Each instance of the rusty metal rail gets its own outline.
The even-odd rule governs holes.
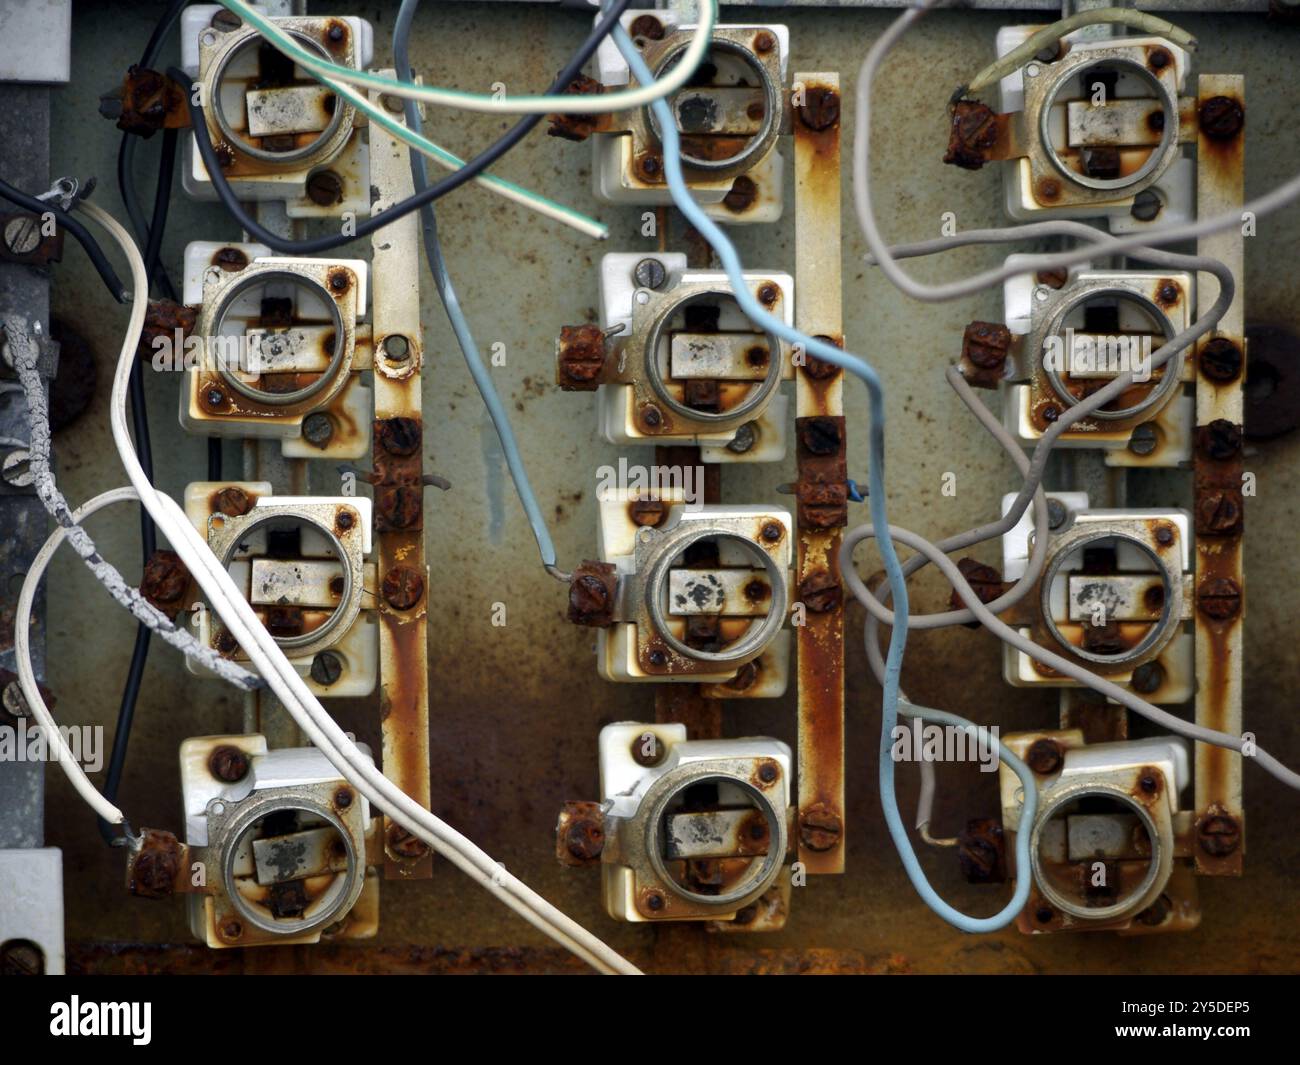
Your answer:
[[[379,622],[383,770],[386,776],[426,808],[430,808],[429,693],[427,633],[427,575],[423,531],[423,435],[421,400],[423,351],[419,296],[419,215],[413,212],[378,231],[373,238],[374,434],[373,454]],[[377,194],[371,210],[378,213],[414,193],[407,145],[372,126],[371,178]],[[428,878],[433,872],[428,847],[392,821],[385,820],[386,878]]]
[[[802,624],[797,627],[798,731],[798,858],[810,874],[844,872],[844,600],[838,560],[843,527],[847,524],[847,473],[842,371],[805,354],[799,359],[796,387],[798,542],[796,569],[797,599],[803,606]],[[795,74],[794,120],[796,221],[796,325],[803,333],[823,337],[842,348],[840,90],[838,73]]]
[[[1242,550],[1244,519],[1242,451],[1243,385],[1245,373],[1244,302],[1244,234],[1240,226],[1200,239],[1198,253],[1224,261],[1239,281],[1234,301],[1213,335],[1203,338],[1197,348],[1195,478],[1196,585],[1195,646],[1197,685],[1194,714],[1199,725],[1236,734],[1242,731],[1242,669],[1245,602]],[[1199,131],[1198,148],[1197,215],[1204,218],[1241,207],[1244,196],[1245,126],[1244,79],[1241,75],[1201,75],[1198,92]],[[1199,743],[1196,750],[1195,794],[1197,847],[1195,868],[1203,875],[1241,875],[1245,847],[1241,758],[1234,751]],[[1198,308],[1204,314],[1217,294],[1217,285],[1206,275],[1198,286]]]

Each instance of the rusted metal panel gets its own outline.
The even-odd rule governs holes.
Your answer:
[[[1234,301],[1215,332],[1198,345],[1195,466],[1196,568],[1195,650],[1197,683],[1195,714],[1199,725],[1235,734],[1242,732],[1242,680],[1244,615],[1242,453],[1244,354],[1244,237],[1239,226],[1200,239],[1198,252],[1225,262],[1239,281]],[[1199,122],[1197,216],[1207,218],[1240,207],[1244,199],[1245,124],[1245,85],[1241,75],[1201,75],[1198,91]],[[1242,800],[1242,760],[1238,753],[1206,744],[1196,745],[1195,804],[1197,815],[1196,869],[1203,875],[1241,875],[1245,845]],[[1204,275],[1198,286],[1199,310],[1204,314],[1217,295],[1217,282]]]
[[[377,574],[379,582],[380,702],[384,775],[427,809],[431,801],[429,738],[429,676],[427,640],[427,568],[424,555],[421,396],[423,348],[419,298],[419,215],[414,212],[376,232],[372,239],[375,433],[374,454]],[[371,210],[378,213],[414,193],[406,145],[372,127],[371,179],[377,194]],[[432,875],[431,857],[426,846],[389,819],[385,823],[387,878],[426,878]]]
[[[808,359],[797,374],[799,537],[796,568],[798,599],[804,606],[803,623],[797,629],[798,667],[798,857],[809,873],[843,873],[845,865],[844,824],[844,607],[838,560],[842,526],[846,523],[843,373]],[[795,84],[803,86],[803,106],[796,107],[793,125],[795,149],[797,327],[804,332],[842,345],[841,249],[840,84],[838,73],[795,74]]]

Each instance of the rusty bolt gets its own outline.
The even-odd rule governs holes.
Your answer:
[[[147,846],[139,852],[131,863],[129,873],[130,892],[138,897],[154,899],[169,897],[174,893],[176,876],[178,869],[177,859],[179,848],[178,843],[175,848],[160,846]]]
[[[340,509],[336,516],[335,523],[338,530],[345,532],[353,527],[355,519],[352,511],[345,509]]]
[[[314,656],[310,669],[310,677],[317,684],[327,687],[337,682],[341,676],[343,668],[342,662],[336,654],[330,651],[322,651]]]
[[[1036,187],[1036,198],[1040,201],[1052,201],[1058,199],[1061,193],[1061,187],[1058,181],[1050,178],[1046,178],[1039,181]]]
[[[1238,820],[1225,812],[1211,813],[1200,821],[1197,828],[1198,844],[1207,854],[1216,857],[1225,857],[1235,852],[1240,846],[1241,829]]]
[[[1201,106],[1199,112],[1199,120],[1201,131],[1208,137],[1215,140],[1229,140],[1235,138],[1244,127],[1244,109],[1239,101],[1225,96],[1215,96],[1205,101]]]
[[[658,408],[652,405],[646,405],[641,411],[642,420],[647,427],[656,428],[662,424],[662,416]]]
[[[838,123],[840,116],[840,98],[838,92],[827,86],[814,85],[805,89],[804,100],[798,111],[800,121],[809,129],[818,132],[830,129]]]
[[[760,782],[765,785],[769,785],[774,783],[779,779],[780,773],[780,769],[778,764],[771,760],[766,760],[758,766],[757,775]]]
[[[334,270],[328,276],[328,281],[329,287],[333,292],[340,293],[346,291],[349,287],[351,283],[349,272],[342,270]]]
[[[650,152],[645,152],[637,158],[636,164],[639,175],[644,181],[653,183],[659,180],[663,172],[662,162],[657,154]]]
[[[1145,795],[1151,797],[1157,795],[1160,789],[1161,776],[1157,770],[1148,767],[1141,770],[1138,779],[1138,788]]]
[[[663,520],[666,513],[666,508],[663,500],[653,499],[635,499],[629,506],[629,516],[634,524],[644,527],[651,527],[659,525]]]
[[[996,115],[990,107],[978,101],[970,100],[959,100],[952,106],[948,148],[943,160],[945,164],[954,165],[969,170],[980,170],[989,160],[989,153],[996,147],[1000,133]]]
[[[327,37],[331,42],[338,43],[344,40],[346,36],[346,31],[341,23],[334,23],[329,28],[327,32]]]
[[[746,663],[740,667],[735,675],[729,680],[725,682],[725,687],[731,691],[744,692],[752,688],[758,681],[760,672],[759,660],[755,660]]]
[[[645,908],[653,912],[661,911],[665,905],[665,900],[661,893],[651,891],[644,896],[644,902]]]
[[[422,574],[412,566],[398,565],[389,570],[385,575],[382,584],[382,594],[388,605],[398,610],[408,610],[415,606],[424,596],[425,584]]]
[[[771,52],[776,46],[776,38],[770,31],[762,30],[753,38],[753,47],[758,54],[765,54]]]
[[[315,204],[321,206],[331,206],[339,203],[343,200],[344,184],[340,176],[331,170],[322,170],[313,174],[308,178],[305,191],[309,199]]]
[[[328,445],[333,435],[333,424],[329,416],[322,412],[316,412],[307,416],[302,423],[302,436],[309,444],[322,449]]]
[[[1161,894],[1152,904],[1137,915],[1136,920],[1143,925],[1149,927],[1154,927],[1164,923],[1172,911],[1172,905],[1168,895]]]
[[[1063,760],[1063,749],[1057,741],[1047,738],[1040,738],[1031,745],[1026,755],[1025,761],[1035,773],[1042,775],[1049,775],[1059,769]]]
[[[1214,337],[1203,346],[1199,358],[1199,365],[1202,373],[1211,380],[1220,383],[1232,382],[1238,378],[1243,366],[1243,355],[1239,346],[1226,337]]]
[[[1157,47],[1152,50],[1148,58],[1148,63],[1154,70],[1160,70],[1168,66],[1172,60],[1172,56],[1166,49]]]
[[[829,851],[839,844],[843,833],[842,819],[837,812],[824,803],[817,803],[800,812],[799,817],[800,839],[803,845],[810,850],[818,852]]]
[[[966,880],[971,883],[998,883],[1005,879],[1004,834],[1000,822],[991,818],[971,819],[958,837],[958,863]]]
[[[763,540],[769,543],[774,543],[779,542],[784,534],[784,531],[781,525],[775,522],[768,522],[761,528],[761,536]]]
[[[1060,417],[1060,409],[1053,405],[1048,405],[1043,408],[1041,412],[1043,420],[1049,423],[1055,422]]]
[[[177,554],[168,550],[157,550],[151,554],[145,565],[140,588],[141,595],[152,604],[166,612],[166,608],[179,603],[189,586],[189,573]]]
[[[208,761],[209,772],[216,778],[226,783],[236,783],[246,776],[250,767],[250,762],[246,753],[232,745],[222,745],[213,750]]]
[[[645,14],[639,16],[633,20],[629,28],[630,35],[635,38],[640,37],[652,40],[661,40],[664,36],[664,28],[659,19],[652,15]]]
[[[1243,433],[1241,427],[1225,419],[1216,419],[1208,424],[1197,428],[1197,449],[1210,458],[1217,461],[1225,461],[1232,458],[1241,452],[1243,444]]]
[[[1230,578],[1213,578],[1202,582],[1197,591],[1197,604],[1202,613],[1214,620],[1228,620],[1237,616],[1241,608],[1241,590],[1236,581]]]
[[[421,840],[394,822],[390,827],[387,833],[386,839],[388,850],[398,858],[414,860],[423,857],[428,851],[428,846]]]
[[[1240,489],[1226,488],[1209,490],[1197,500],[1197,531],[1206,534],[1230,534],[1240,529],[1243,513],[1242,498]]]
[[[663,286],[667,278],[667,272],[662,262],[658,258],[648,257],[637,262],[634,268],[633,275],[635,283],[640,287],[656,290]]]
[[[379,439],[382,449],[393,456],[404,457],[412,455],[420,448],[422,440],[422,427],[419,420],[405,417],[396,417],[382,420],[379,425]]]
[[[842,602],[843,596],[841,584],[827,569],[821,568],[810,571],[799,584],[799,598],[807,610],[814,613],[823,613],[838,609]]]
[[[21,939],[12,939],[0,945],[0,975],[43,975],[45,971],[45,961],[43,953],[38,945],[29,940]]]
[[[605,839],[604,829],[596,819],[575,817],[568,823],[564,838],[565,846],[569,854],[581,861],[593,861],[599,858],[603,850]]]
[[[375,492],[375,505],[381,528],[398,529],[408,529],[417,527],[422,517],[422,506],[423,498],[421,489],[416,487],[400,485]]]
[[[779,290],[776,285],[770,282],[765,282],[759,288],[757,292],[758,299],[766,306],[770,307],[775,303],[779,295]]]
[[[569,601],[569,615],[571,619],[603,619],[608,616],[611,605],[610,585],[598,575],[593,573],[575,574],[570,586]]]
[[[758,198],[758,185],[748,175],[740,175],[734,180],[731,188],[723,198],[723,203],[725,207],[735,213],[743,213],[752,207]],[[762,117],[761,113],[755,117]]]
[[[204,391],[204,401],[206,406],[213,409],[220,409],[226,402],[226,396],[223,390],[218,387],[210,386]]]
[[[1052,289],[1062,289],[1068,280],[1068,271],[1065,267],[1047,270],[1041,270],[1036,273],[1036,282]]]
[[[634,737],[630,749],[634,761],[644,767],[652,767],[660,764],[664,759],[667,753],[666,745],[652,732],[646,731]]]
[[[981,563],[972,558],[964,557],[958,561],[958,568],[981,603],[987,605],[1001,596],[1003,592],[1003,584],[1001,572],[994,567]],[[950,605],[955,609],[962,609],[966,605],[954,588],[950,596]]]
[[[243,930],[241,922],[234,918],[230,918],[223,922],[219,928],[219,932],[222,938],[228,940],[238,940],[242,935]]]
[[[233,486],[229,486],[220,490],[217,494],[215,502],[216,508],[221,514],[231,517],[240,516],[247,513],[252,505],[252,501],[243,489]]]
[[[347,809],[351,806],[354,797],[352,791],[348,788],[341,788],[333,795],[333,802],[336,808],[342,810]]]
[[[842,427],[839,419],[828,417],[811,417],[799,420],[799,435],[801,444],[811,455],[824,456],[837,454],[840,450],[843,442]]]
[[[651,665],[657,668],[661,668],[666,665],[668,660],[665,652],[660,649],[653,649],[648,652],[648,660]]]

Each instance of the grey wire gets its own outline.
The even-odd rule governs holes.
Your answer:
[[[436,286],[464,359],[495,429],[504,454],[507,467],[537,543],[544,567],[553,576],[567,583],[568,575],[556,567],[556,554],[543,513],[534,493],[507,413],[479,351],[449,275],[438,235],[435,210],[430,202],[420,208],[425,255]],[[415,77],[409,58],[409,37],[420,0],[403,0],[394,26],[393,43],[394,62],[400,77]],[[416,194],[430,187],[423,153],[412,151],[409,159]],[[406,125],[417,133],[423,132],[418,102],[407,98],[404,102]]]
[[[1132,692],[1023,636],[996,616],[977,596],[958,568],[935,544],[908,530],[890,525],[891,539],[926,555],[939,568],[980,622],[1001,639],[1023,653],[1117,702],[1167,730],[1194,740],[1234,750],[1255,760],[1270,773],[1292,788],[1300,789],[1300,774],[1283,765],[1253,742],[1253,754],[1246,754],[1244,737],[1211,729],[1183,719],[1148,702]],[[876,598],[857,573],[853,564],[853,551],[860,542],[875,536],[871,524],[855,527],[845,536],[840,553],[841,569],[854,595],[867,609]]]
[[[12,315],[3,321],[13,367],[26,394],[26,415],[30,429],[29,464],[37,496],[50,514],[67,532],[66,539],[97,579],[117,601],[142,623],[194,661],[243,690],[254,690],[263,686],[261,678],[201,643],[145,599],[137,589],[127,584],[119,572],[99,554],[92,539],[76,522],[71,509],[58,487],[50,464],[50,430],[45,389],[37,368],[39,353],[36,341],[28,331],[28,322]]]
[[[1053,448],[1066,429],[1117,397],[1134,382],[1132,374],[1126,372],[1064,412],[1040,438],[1027,465],[1021,465],[1019,445],[1012,456],[1026,478],[1014,501],[1002,518],[942,540],[937,547],[946,552],[967,548],[1005,534],[1017,525],[1038,491]],[[1151,368],[1158,368],[1216,326],[1230,306],[1235,295],[1235,279],[1226,264],[1210,257],[1180,254],[1146,247],[1134,248],[1134,256],[1167,267],[1210,273],[1219,281],[1219,295],[1206,313],[1151,354]],[[898,247],[899,257],[915,257],[978,243],[1005,243],[1025,235],[1027,229],[1031,236],[1064,235],[1095,235],[1098,231],[1076,222],[1058,221],[1029,226],[979,230]],[[995,610],[1004,610],[1024,597],[1041,569],[1046,554],[1038,552],[1043,537],[1038,536],[1025,578],[992,605]],[[968,386],[964,390],[956,383],[954,367],[948,373],[949,382],[980,421],[1004,444],[1010,437]],[[910,616],[908,626],[920,629],[944,627],[976,620],[969,610]],[[892,624],[893,614],[877,601],[868,609],[885,624]],[[903,565],[908,575],[926,564],[915,557]],[[1006,598],[1022,586],[1024,590],[1011,599]]]
[[[880,64],[904,33],[916,22],[943,0],[923,0],[896,18],[868,52],[858,73],[853,161],[854,210],[860,228],[878,265],[894,285],[907,295],[924,302],[940,302],[978,293],[1020,274],[1066,267],[1085,261],[1097,253],[1118,254],[1149,245],[1187,241],[1241,225],[1245,214],[1260,217],[1287,206],[1300,197],[1300,174],[1238,209],[1230,210],[1205,220],[1150,228],[1132,236],[1096,238],[1096,247],[1029,255],[1014,266],[1005,265],[957,281],[934,286],[922,284],[901,270],[891,257],[874,216],[869,189],[871,92],[873,82]]]

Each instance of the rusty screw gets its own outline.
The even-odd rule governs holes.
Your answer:
[[[306,183],[306,194],[311,201],[320,206],[331,206],[339,203],[343,200],[344,185],[340,175],[327,169],[311,174]]]
[[[1060,766],[1063,760],[1063,750],[1060,744],[1054,740],[1046,738],[1040,738],[1031,745],[1026,756],[1026,762],[1035,773],[1042,775],[1047,775],[1056,771]]]
[[[571,583],[569,595],[569,614],[581,618],[594,618],[606,616],[610,606],[610,591],[608,585],[597,574],[587,573],[576,575]]]
[[[30,716],[30,709],[18,681],[14,680],[9,682],[3,690],[2,703],[5,710],[12,718],[17,719]]]
[[[644,904],[647,909],[653,912],[659,912],[665,907],[665,899],[660,893],[652,891],[645,895],[644,900]]]
[[[382,583],[382,593],[386,602],[396,610],[408,610],[415,606],[424,597],[425,583],[422,574],[411,566],[397,565],[387,572]]]
[[[323,651],[314,656],[310,669],[311,679],[318,684],[327,687],[337,682],[341,676],[343,668],[342,663],[337,655],[329,651]]]
[[[838,608],[842,602],[842,589],[839,581],[825,568],[818,568],[807,574],[799,584],[799,598],[807,610],[813,613],[825,613]]]
[[[1227,383],[1236,380],[1240,374],[1243,366],[1243,355],[1241,349],[1227,337],[1215,337],[1206,343],[1200,352],[1199,365],[1202,373],[1214,382]]]
[[[770,307],[775,303],[779,295],[779,290],[776,285],[770,282],[765,282],[759,288],[757,292],[758,299],[766,306]]]
[[[245,752],[231,745],[222,745],[213,750],[208,761],[209,770],[215,778],[226,783],[235,783],[243,779],[248,773],[250,766],[249,758]]]
[[[333,800],[335,807],[341,810],[348,809],[351,805],[353,801],[353,794],[351,790],[347,788],[341,788],[333,795]]]
[[[43,951],[33,941],[22,939],[12,939],[0,945],[0,975],[43,975],[45,971],[45,961]]]
[[[220,927],[219,931],[222,938],[232,941],[237,940],[242,936],[243,929],[241,922],[232,918],[223,922]]]
[[[645,425],[656,429],[662,422],[662,416],[658,408],[652,405],[646,405],[642,411],[642,419]]]
[[[774,35],[768,31],[762,30],[753,38],[753,47],[758,54],[765,54],[771,52],[776,46],[776,39]]]
[[[634,761],[644,767],[652,767],[662,763],[668,751],[658,736],[651,732],[646,732],[636,736],[631,745],[631,753]]]
[[[427,845],[421,840],[410,833],[394,822],[387,832],[387,847],[397,858],[414,860],[423,857],[428,851]]]
[[[1138,221],[1145,222],[1155,221],[1163,207],[1163,202],[1159,194],[1153,190],[1148,189],[1138,192],[1130,209],[1131,216]]]
[[[1229,140],[1235,138],[1244,127],[1244,109],[1239,101],[1225,96],[1215,96],[1205,101],[1200,107],[1199,116],[1200,127],[1207,137],[1217,140]]]
[[[232,486],[220,490],[217,494],[215,502],[216,508],[221,514],[231,517],[240,516],[247,513],[253,504],[245,490]]]
[[[757,774],[759,781],[765,785],[769,785],[776,782],[780,775],[780,769],[777,763],[770,760],[766,760],[758,767]]]
[[[834,89],[824,86],[811,86],[806,89],[803,102],[798,111],[800,120],[808,129],[819,132],[831,129],[840,119],[840,96]]]
[[[843,824],[840,815],[824,803],[817,803],[800,812],[799,819],[800,840],[809,850],[820,852],[829,851],[839,844],[843,833]]]
[[[774,543],[779,542],[784,534],[782,526],[775,522],[766,522],[761,529],[761,536],[763,540],[769,543]]]
[[[1232,578],[1214,578],[1203,581],[1197,591],[1197,604],[1202,613],[1214,620],[1227,620],[1237,616],[1241,608],[1241,588]]]
[[[1236,531],[1240,527],[1242,516],[1242,503],[1240,491],[1235,489],[1215,489],[1204,494],[1197,502],[1197,513],[1198,531],[1210,534],[1227,534]]]
[[[1226,813],[1218,813],[1205,817],[1198,826],[1197,834],[1200,847],[1209,855],[1216,857],[1225,857],[1235,852],[1240,844],[1240,825],[1237,819]]]
[[[391,455],[405,457],[412,455],[420,448],[422,440],[422,430],[420,422],[415,419],[403,417],[395,417],[381,421],[379,429],[379,438],[382,448]]]
[[[801,421],[799,432],[800,441],[810,454],[818,456],[825,456],[837,454],[842,446],[843,438],[841,425],[838,419],[826,417],[812,417]]]

